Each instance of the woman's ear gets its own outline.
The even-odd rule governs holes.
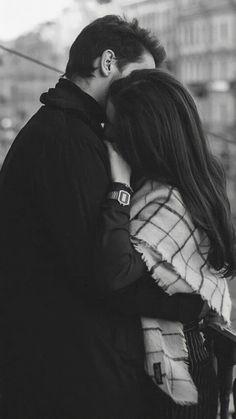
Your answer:
[[[115,65],[116,58],[114,52],[111,50],[105,50],[102,55],[101,58],[100,65],[100,69],[103,76],[108,77],[114,70],[116,68]]]

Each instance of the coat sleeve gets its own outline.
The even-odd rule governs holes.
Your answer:
[[[99,288],[109,292],[119,291],[137,281],[137,279],[144,275],[147,271],[146,264],[142,261],[141,256],[132,246],[129,235],[129,221],[130,207],[120,205],[116,200],[106,199],[103,204],[98,238],[97,238],[95,258],[95,279]]]

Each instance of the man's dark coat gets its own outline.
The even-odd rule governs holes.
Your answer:
[[[105,146],[101,139],[102,133],[101,124],[104,120],[104,114],[96,102],[68,80],[60,79],[56,87],[40,97],[43,105],[21,131],[14,142],[2,167],[0,178],[0,253],[1,351],[1,375],[4,416],[10,419],[57,419],[61,418],[102,419],[130,419],[139,417],[141,403],[137,378],[137,365],[142,365],[143,353],[141,330],[138,317],[112,313],[86,290],[93,287],[92,262],[95,234],[100,209],[109,185],[108,159]]]

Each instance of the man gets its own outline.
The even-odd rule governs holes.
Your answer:
[[[40,96],[43,105],[17,136],[3,165],[0,178],[0,249],[1,337],[2,341],[1,362],[2,392],[2,417],[10,419],[96,419],[145,419],[145,406],[137,376],[137,365],[142,366],[143,358],[142,336],[139,320],[139,315],[158,315],[170,299],[154,293],[142,278],[135,286],[127,286],[127,290],[104,298],[93,284],[93,251],[100,208],[109,186],[109,167],[106,149],[102,139],[101,124],[105,122],[104,108],[108,89],[114,79],[128,75],[133,69],[152,68],[161,64],[165,55],[163,47],[135,22],[129,23],[116,16],[106,16],[93,22],[84,29],[72,45],[65,75],[54,88]]]

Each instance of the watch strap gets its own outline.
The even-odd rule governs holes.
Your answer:
[[[121,189],[120,190],[112,191],[110,191],[108,195],[108,199],[112,199],[118,201],[120,205],[125,206],[126,206],[130,205],[130,201],[131,195],[127,190]]]
[[[111,190],[114,191],[125,190],[131,194],[133,194],[133,190],[130,185],[124,183],[118,182],[112,182],[111,186]]]

